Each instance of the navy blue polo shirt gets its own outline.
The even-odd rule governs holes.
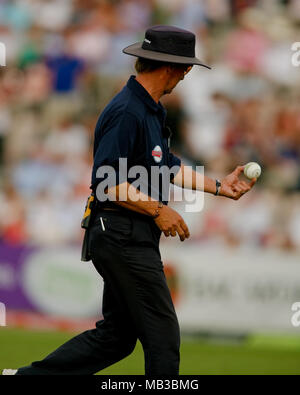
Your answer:
[[[168,139],[163,133],[166,117],[166,111],[160,102],[156,103],[142,85],[136,81],[135,76],[131,76],[126,85],[112,100],[106,107],[99,117],[95,130],[94,153],[94,163],[92,175],[92,184],[91,188],[95,191],[100,182],[105,185],[104,179],[112,186],[127,181],[131,183],[140,190],[157,200],[161,200],[167,205],[169,186],[170,181],[179,170],[181,164],[181,160],[169,152]],[[127,170],[139,170],[134,166],[142,166],[149,176],[145,179],[145,173],[130,174],[122,164],[120,168],[119,158],[124,158],[127,162]],[[108,165],[115,170],[115,179],[111,178],[108,182],[106,171]],[[165,170],[173,168],[173,174],[168,174]],[[160,179],[157,185],[157,175]]]

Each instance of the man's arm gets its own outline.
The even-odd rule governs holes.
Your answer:
[[[160,206],[159,202],[152,199],[147,195],[139,191],[127,182],[121,184],[108,189],[107,194],[110,200],[116,204],[127,209],[152,217],[159,228],[167,237],[171,235],[174,238],[178,232],[181,241],[183,241],[190,236],[188,228],[183,219],[176,211],[165,205]]]
[[[173,179],[172,183],[183,188],[202,191],[213,194],[217,193],[216,192],[216,180],[210,178],[202,174],[195,171],[188,166],[184,166],[182,163],[180,170]],[[237,200],[243,195],[252,189],[257,180],[255,178],[249,183],[240,180],[239,175],[244,171],[244,166],[238,166],[233,172],[224,178],[221,182],[221,186],[219,191],[219,195],[222,196]]]

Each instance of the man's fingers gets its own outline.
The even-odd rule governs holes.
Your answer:
[[[245,166],[237,166],[237,167],[234,171],[233,173],[238,177],[244,170]]]
[[[187,238],[191,237],[190,236],[189,230],[185,222],[183,221],[185,220],[181,220],[180,223],[180,225],[183,230],[186,237]]]
[[[166,237],[173,236],[171,237],[176,237],[178,233],[181,241],[183,241],[190,236],[189,230],[183,219],[179,216],[179,218],[169,222],[164,222],[166,223],[160,225],[160,223],[157,224],[162,231]]]
[[[232,190],[233,188],[233,191],[239,194],[239,193],[243,193],[244,189],[240,184],[235,184],[237,185],[233,185]]]
[[[179,236],[181,241],[184,241],[186,238],[185,233],[181,230],[178,228],[177,232]]]
[[[176,230],[179,236],[181,241],[184,241],[185,239],[190,237],[190,234],[187,226],[183,220],[182,221],[181,220],[177,226],[176,225]]]
[[[253,178],[250,183],[251,184],[248,184],[250,188],[250,189],[254,186],[257,181],[257,178]]]
[[[176,229],[172,228],[171,232],[171,236],[174,237],[176,237],[177,233],[176,234]]]
[[[249,186],[251,185],[246,182],[242,181],[240,184],[240,185],[242,189],[242,194],[244,194],[250,191],[251,187]]]
[[[236,200],[237,200],[242,196],[248,192],[250,191],[257,181],[257,178],[253,178],[249,183],[238,178],[239,176],[243,171],[245,167],[246,166],[238,166],[231,175],[227,176],[222,182],[221,192],[220,195],[223,196]]]
[[[241,187],[245,190],[249,190],[250,189],[250,185],[246,182],[245,181],[241,181],[240,183]]]
[[[186,236],[184,231],[183,231],[179,225],[168,230],[163,231],[164,235],[167,237],[169,237],[171,235],[172,237],[176,237],[178,232],[178,234],[179,236],[181,241],[184,241],[187,236]]]
[[[244,194],[248,192],[252,188],[256,181],[249,183],[248,183],[244,181],[240,181],[240,182],[234,185],[233,186],[232,188],[235,192]]]

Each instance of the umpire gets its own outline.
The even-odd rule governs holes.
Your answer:
[[[154,26],[146,31],[144,41],[125,48],[123,52],[137,57],[136,65],[137,77],[131,76],[122,91],[116,95],[100,115],[95,131],[94,164],[92,176],[92,189],[96,197],[91,225],[89,229],[89,254],[96,269],[104,279],[103,309],[103,320],[97,322],[95,329],[89,330],[71,339],[41,361],[34,362],[29,366],[17,369],[17,375],[58,374],[70,374],[74,375],[93,374],[117,362],[132,353],[139,338],[144,350],[146,375],[179,375],[180,335],[178,322],[164,273],[159,248],[160,234],[174,237],[178,235],[182,241],[189,237],[189,230],[180,215],[169,207],[164,188],[168,190],[169,182],[190,189],[198,189],[198,185],[202,185],[205,192],[237,200],[252,188],[256,180],[247,183],[239,180],[239,174],[244,170],[242,165],[220,182],[206,177],[184,167],[179,159],[170,153],[168,143],[169,131],[165,124],[166,112],[159,100],[164,94],[169,94],[191,69],[195,65],[210,68],[195,57],[195,35],[191,32],[170,26]],[[164,167],[178,169],[170,176],[160,178],[159,185],[153,185],[151,176],[143,190],[134,187],[129,173],[124,179],[124,172],[120,165],[120,158],[126,158],[128,169],[140,165],[150,174],[152,168]],[[102,192],[99,188],[104,180],[102,169],[109,166],[116,173],[113,181]],[[156,193],[154,198],[150,190]]]

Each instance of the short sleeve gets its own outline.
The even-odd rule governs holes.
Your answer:
[[[115,116],[107,122],[104,128],[103,135],[100,140],[94,156],[94,169],[97,174],[95,174],[98,182],[101,182],[105,177],[101,177],[101,172],[111,167],[115,173],[115,181],[112,182],[116,185],[126,181],[127,173],[126,166],[129,168],[133,160],[135,153],[135,149],[140,127],[138,119],[132,114],[125,112],[124,112],[113,115]],[[124,178],[126,172],[126,177]]]
[[[169,153],[169,168],[171,171],[170,177],[170,181],[174,180],[173,179],[178,173],[180,169],[181,165],[181,159],[176,156],[170,152]]]

